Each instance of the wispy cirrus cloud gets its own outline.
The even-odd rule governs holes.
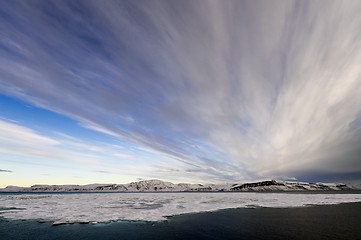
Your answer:
[[[361,52],[358,48],[361,35],[360,2],[318,1],[258,2],[236,1],[120,1],[53,1],[30,3],[24,1],[3,3],[3,15],[1,23],[0,91],[42,107],[68,116],[81,122],[82,126],[143,146],[171,160],[157,169],[161,172],[177,169],[185,176],[204,179],[233,180],[270,177],[283,178],[287,176],[300,178],[311,170],[327,174],[361,172],[360,154],[361,132],[361,88],[360,73]],[[56,143],[48,139],[41,139],[51,145]]]
[[[129,151],[128,155],[124,154],[125,149],[120,149],[115,145],[114,145],[81,139],[60,133],[56,133],[50,137],[42,133],[36,131],[28,127],[23,126],[10,122],[0,120],[0,132],[2,133],[0,137],[0,153],[9,154],[13,154],[27,157],[31,157],[56,161],[61,162],[71,162],[100,167],[110,167],[108,162],[103,160],[120,160],[126,157],[130,159],[134,157]]]

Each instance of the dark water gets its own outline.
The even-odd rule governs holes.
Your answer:
[[[361,203],[347,203],[337,205],[282,209],[268,208],[246,209],[235,209],[223,210],[211,213],[201,213],[172,217],[166,222],[150,223],[130,222],[121,222],[91,225],[87,224],[72,224],[53,226],[49,223],[39,223],[35,221],[10,221],[0,220],[0,240],[11,239],[199,239],[314,239],[361,239]]]

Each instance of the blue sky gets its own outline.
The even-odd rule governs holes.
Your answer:
[[[357,1],[256,1],[88,1],[2,1],[0,12],[0,188],[7,185],[58,184],[119,183],[155,178],[175,182],[217,183],[269,179],[295,179],[303,181],[356,181],[361,179],[361,52],[359,45],[361,34],[361,4]]]

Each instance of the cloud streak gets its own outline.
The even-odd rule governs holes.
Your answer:
[[[249,1],[121,1],[39,1],[31,4],[25,1],[11,1],[3,4],[1,24],[0,91],[39,106],[68,116],[79,121],[83,126],[145,147],[171,160],[158,167],[159,172],[169,171],[200,179],[213,179],[220,181],[273,177],[277,178],[294,177],[300,179],[304,173],[313,170],[324,173],[348,173],[361,172],[360,154],[361,132],[361,88],[360,73],[361,52],[359,45],[361,34],[360,2],[318,1],[287,2]],[[57,144],[43,137],[46,144]]]
[[[5,121],[0,121],[0,132],[2,133],[0,137],[0,153],[20,155],[23,156],[51,160],[55,160],[59,162],[70,162],[100,167],[109,167],[109,163],[102,159],[113,160],[118,160],[120,163],[122,159],[127,158],[131,159],[134,158],[134,154],[132,154],[131,150],[127,151],[120,149],[115,145],[89,140],[80,139],[60,133],[56,133],[55,136],[49,137],[44,134],[24,126]],[[123,152],[127,152],[129,154],[121,153]],[[50,135],[49,132],[46,134]]]

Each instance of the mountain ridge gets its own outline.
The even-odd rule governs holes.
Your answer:
[[[271,180],[254,182],[222,184],[198,184],[180,183],[176,184],[155,179],[150,180],[146,180],[124,184],[99,184],[77,185],[34,185],[30,187],[26,187],[8,186],[0,190],[0,192],[79,192],[220,192],[224,191],[231,192],[247,192],[252,191],[256,192],[275,191],[333,191],[356,190],[361,190],[361,186],[357,185],[340,183],[318,183],[296,182],[281,181]]]

